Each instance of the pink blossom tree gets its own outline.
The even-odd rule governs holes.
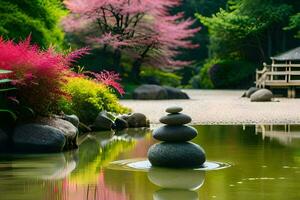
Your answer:
[[[169,11],[172,8],[180,4],[180,0],[65,0],[66,7],[70,10],[70,14],[64,19],[63,24],[67,32],[80,33],[84,35],[86,42],[96,47],[111,48],[114,53],[114,66],[119,68],[122,54],[126,54],[133,59],[132,78],[137,79],[142,65],[164,68],[173,67],[182,67],[191,63],[188,61],[181,61],[176,59],[182,49],[198,47],[189,40],[200,28],[190,28],[194,21],[190,19],[185,20],[182,13],[175,15],[171,15]]]

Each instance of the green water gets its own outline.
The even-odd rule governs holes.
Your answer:
[[[149,130],[130,130],[114,136],[110,133],[97,133],[81,139],[81,144],[78,150],[59,154],[39,155],[0,155],[0,200],[30,200],[34,199],[53,200],[144,200],[152,199],[159,200],[196,199],[207,200],[211,199],[228,200],[280,200],[284,199],[293,200],[300,199],[300,126],[249,126],[245,127],[239,126],[197,126],[200,135],[192,141],[199,144],[206,150],[208,160],[229,163],[231,167],[216,171],[198,172],[186,170],[182,171],[175,171],[162,170],[146,172],[140,171],[132,171],[110,168],[112,161],[136,158],[145,158],[150,145],[156,142],[151,139],[151,134]],[[180,188],[185,186],[191,189]]]

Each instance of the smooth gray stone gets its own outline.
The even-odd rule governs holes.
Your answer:
[[[121,117],[117,117],[114,123],[115,123],[115,129],[118,130],[123,130],[129,127],[128,122],[122,118]]]
[[[37,153],[48,152],[61,152],[65,146],[66,140],[64,133],[60,130],[56,128],[47,125],[35,124],[24,124],[26,125],[17,126],[14,131],[13,137],[14,147],[18,150],[24,152],[33,152]]]
[[[169,114],[159,119],[161,120],[158,120],[162,123],[169,125],[181,125],[190,123],[192,120],[190,116],[183,114],[180,113],[176,114]]]
[[[154,184],[162,188],[182,189],[187,190],[196,190],[200,188],[204,183],[205,177],[205,171],[200,170],[188,169],[175,169],[165,168],[155,167],[151,167],[148,173],[148,179]]]
[[[98,131],[111,130],[114,122],[113,121],[110,117],[108,113],[105,111],[103,111],[99,113],[95,121],[92,126],[92,128],[94,131]]]
[[[174,107],[168,107],[166,110],[166,112],[171,114],[180,113],[183,109],[182,108],[177,106],[172,106]]]
[[[153,166],[161,167],[176,168],[197,168],[202,167],[202,166],[206,159],[205,153],[203,149],[199,146],[193,143],[189,142],[182,142],[176,143],[166,142],[162,142],[151,146],[148,152],[148,158],[150,162]]]
[[[160,141],[173,142],[183,142],[191,140],[197,136],[197,130],[194,128],[190,126],[170,126],[166,125],[168,126],[163,126],[154,130],[153,135],[154,138]]]
[[[190,99],[188,95],[186,95],[188,94],[184,92],[177,88],[166,86],[162,87],[167,91],[168,99]]]
[[[77,128],[79,127],[79,122],[80,124],[79,118],[75,115],[65,115],[64,114],[63,119],[70,122],[71,123]]]
[[[144,84],[135,89],[133,93],[133,99],[148,100],[153,100],[168,99],[168,92],[162,87],[158,85],[146,84]]]
[[[66,139],[66,143],[64,147],[64,150],[68,150],[77,148],[78,147],[77,143],[79,131],[78,130],[72,123],[66,120],[58,118],[39,118],[36,123],[39,124],[43,125],[47,125],[58,129],[63,133]]]
[[[261,89],[257,91],[250,96],[251,102],[264,102],[271,101],[273,97],[273,93],[270,90],[266,89]]]
[[[251,95],[257,91],[261,89],[255,87],[251,87],[245,92],[245,96],[248,98],[250,98]]]
[[[145,127],[149,127],[150,125],[149,121],[145,115],[141,113],[134,113],[130,115],[124,120],[126,120],[128,124],[129,128],[136,128]]]

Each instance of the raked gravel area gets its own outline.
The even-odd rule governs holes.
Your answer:
[[[165,109],[170,106],[180,106],[184,109],[183,113],[190,115],[193,120],[192,124],[221,124],[219,125],[235,124],[300,124],[300,99],[277,98],[272,102],[250,102],[250,99],[246,98],[240,98],[244,91],[230,90],[184,90],[190,96],[191,100],[122,100],[121,103],[126,106],[132,108],[134,112],[140,112],[145,114],[149,118],[151,123],[155,124],[159,123],[159,118],[165,115]]]

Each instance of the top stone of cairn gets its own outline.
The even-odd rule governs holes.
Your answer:
[[[180,113],[183,109],[181,107],[177,106],[171,106],[173,107],[168,107],[166,110],[167,113],[173,114]]]
[[[166,112],[169,113],[168,115],[161,117],[159,121],[162,123],[172,126],[178,126],[186,124],[191,122],[192,120],[190,116],[180,113],[183,109],[181,107],[175,106],[174,107],[170,107],[166,109]]]

